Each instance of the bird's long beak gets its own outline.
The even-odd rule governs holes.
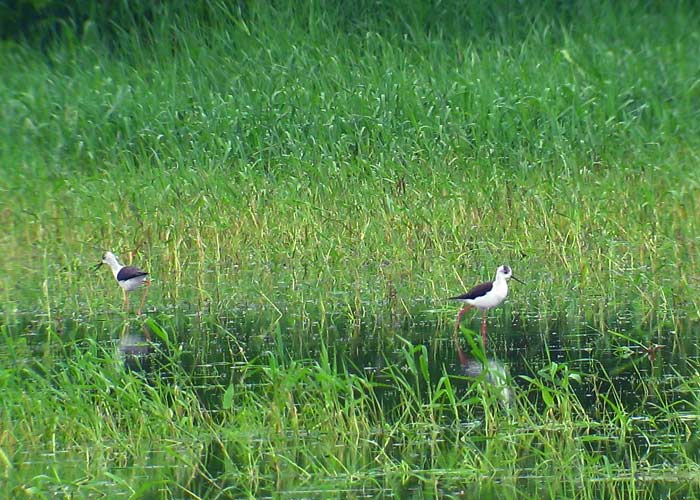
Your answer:
[[[524,285],[526,285],[525,283],[513,275],[511,275],[511,278],[520,283]]]
[[[99,262],[93,269],[93,271],[97,271],[103,264],[103,262]]]

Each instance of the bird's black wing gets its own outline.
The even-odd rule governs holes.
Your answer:
[[[473,288],[464,294],[458,296],[450,297],[449,300],[472,300],[476,298],[480,297],[486,294],[491,290],[493,286],[493,282],[487,282],[478,285]]]
[[[150,274],[137,267],[133,266],[124,266],[117,274],[117,281],[126,281],[135,278]]]

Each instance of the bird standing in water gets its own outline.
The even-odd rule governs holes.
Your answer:
[[[482,310],[481,334],[485,350],[487,343],[487,337],[486,333],[487,325],[487,316],[488,310],[501,304],[505,299],[508,293],[508,281],[511,277],[520,283],[524,283],[514,276],[510,267],[506,265],[501,265],[497,270],[495,280],[477,285],[466,293],[458,296],[450,297],[450,300],[457,300],[462,302],[466,305],[458,313],[455,326],[454,336],[460,358],[462,361],[463,354],[457,340],[457,334],[462,317],[469,309],[476,308]]]
[[[115,255],[111,252],[107,250],[104,254],[100,263],[94,268],[96,269],[105,264],[109,265],[117,282],[124,292],[125,310],[129,313],[129,300],[128,293],[146,284],[138,312],[138,315],[141,315],[146,296],[151,282],[148,276],[148,273],[137,267],[133,266],[124,266],[120,264]]]

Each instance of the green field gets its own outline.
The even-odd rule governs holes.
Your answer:
[[[128,497],[141,498],[432,496],[500,498],[672,498],[700,494],[698,336],[700,305],[700,10],[693,2],[459,2],[213,2],[201,1],[143,7],[115,4],[112,18],[86,1],[72,14],[4,38],[0,48],[0,480],[16,498]],[[635,375],[649,397],[629,404],[607,370],[581,374],[564,364],[553,363],[518,374],[525,385],[507,410],[489,382],[470,384],[431,352],[430,337],[449,338],[455,308],[443,300],[488,278],[505,262],[528,286],[514,285],[502,315],[531,318],[527,327],[546,336],[550,323],[563,318],[595,327],[611,350],[620,338],[640,346],[662,343],[674,361]],[[126,318],[112,273],[92,270],[105,249],[152,272],[146,320]],[[110,344],[124,332],[144,324],[161,343],[161,378],[124,371]],[[370,333],[398,351],[374,379],[338,354],[338,343]],[[663,453],[646,454],[628,435],[641,418],[646,439],[664,430]],[[590,408],[572,388],[582,378],[604,380],[606,388]],[[227,364],[208,385],[199,366],[209,366],[219,355]],[[628,319],[628,331],[607,333],[621,315]]]

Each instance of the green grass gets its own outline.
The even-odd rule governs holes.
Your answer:
[[[430,356],[396,339],[393,326],[452,319],[443,299],[493,275],[497,266],[507,262],[528,286],[513,285],[508,310],[547,322],[558,315],[595,324],[603,334],[615,313],[629,314],[633,328],[665,336],[689,322],[691,335],[700,310],[698,275],[700,111],[700,16],[694,4],[580,2],[481,6],[449,1],[431,5],[360,1],[352,8],[328,2],[245,4],[236,9],[202,1],[197,8],[156,7],[152,24],[92,20],[37,42],[4,40],[0,46],[0,89],[0,303],[1,351],[0,473],[17,497],[75,491],[86,496],[108,483],[116,494],[140,496],[161,486],[165,495],[257,496],[307,488],[390,490],[493,496],[613,498],[632,493],[651,499],[663,483],[678,494],[697,495],[697,454],[687,440],[672,443],[671,467],[660,466],[625,439],[649,408],[627,408],[615,394],[604,394],[593,410],[580,403],[555,364],[553,374],[534,367],[509,413],[484,384],[457,388],[447,372],[426,379],[419,360]],[[147,380],[123,370],[102,341],[122,332],[121,295],[109,272],[90,270],[105,249],[152,272],[148,308],[169,333],[169,380]],[[340,359],[288,359],[313,331],[332,349],[338,326],[361,337],[373,324],[386,343],[407,354],[380,381],[358,373]],[[179,364],[206,365],[219,353],[206,339],[215,334],[227,337],[228,360],[243,364],[237,376],[207,384]],[[660,405],[653,424],[692,437],[698,432],[672,403]],[[677,385],[685,395],[697,390],[697,368],[684,359]],[[238,338],[225,319],[256,317],[257,333]],[[380,393],[394,389],[401,404],[385,405]],[[192,360],[175,347],[187,331]],[[211,409],[197,399],[213,392],[218,399]],[[48,472],[40,456],[62,457]],[[652,427],[635,434],[655,442]],[[549,478],[535,488],[529,476]],[[614,385],[614,376],[593,373]],[[696,411],[696,400],[681,398]]]
[[[413,311],[415,298],[432,301],[491,276],[499,263],[508,262],[529,282],[531,293],[513,294],[517,307],[561,309],[597,296],[648,313],[696,312],[697,238],[697,50],[694,11],[681,15],[661,7],[623,13],[620,21],[607,6],[599,18],[567,23],[537,12],[526,29],[504,12],[503,27],[477,37],[468,26],[446,34],[392,32],[376,18],[374,30],[338,29],[333,13],[284,16],[262,7],[248,16],[255,27],[224,23],[211,29],[181,20],[152,27],[154,41],[122,35],[111,52],[89,28],[81,40],[61,38],[46,52],[6,43],[1,55],[3,66],[16,68],[0,85],[3,102],[3,225],[2,254],[4,302],[9,310],[57,308],[82,315],[94,311],[110,281],[106,272],[97,281],[87,271],[105,248],[148,267],[159,281],[151,302],[163,307],[208,306],[223,312],[242,303],[264,305],[268,300],[297,309],[322,299],[326,308],[380,308],[394,290],[402,313]]]
[[[13,497],[46,497],[65,494],[84,497],[102,492],[109,496],[215,498],[284,494],[328,497],[347,490],[381,496],[381,492],[417,496],[466,494],[497,498],[627,498],[632,492],[639,498],[657,498],[660,492],[691,495],[698,493],[697,414],[698,373],[687,377],[638,376],[638,383],[646,385],[647,396],[642,402],[620,393],[613,378],[604,371],[577,373],[564,364],[548,363],[528,376],[519,376],[509,382],[517,386],[510,404],[505,406],[499,389],[483,380],[469,381],[442,368],[442,373],[429,374],[427,347],[402,341],[398,356],[383,370],[363,374],[351,366],[333,360],[323,347],[316,361],[291,359],[271,353],[221,368],[220,377],[183,368],[181,347],[163,345],[171,354],[159,356],[162,364],[146,378],[137,372],[125,372],[113,353],[92,341],[68,344],[34,364],[25,339],[5,339],[5,345],[22,364],[0,370],[2,432],[0,438],[1,473]],[[575,389],[583,383],[599,389],[593,404],[581,402]]]

